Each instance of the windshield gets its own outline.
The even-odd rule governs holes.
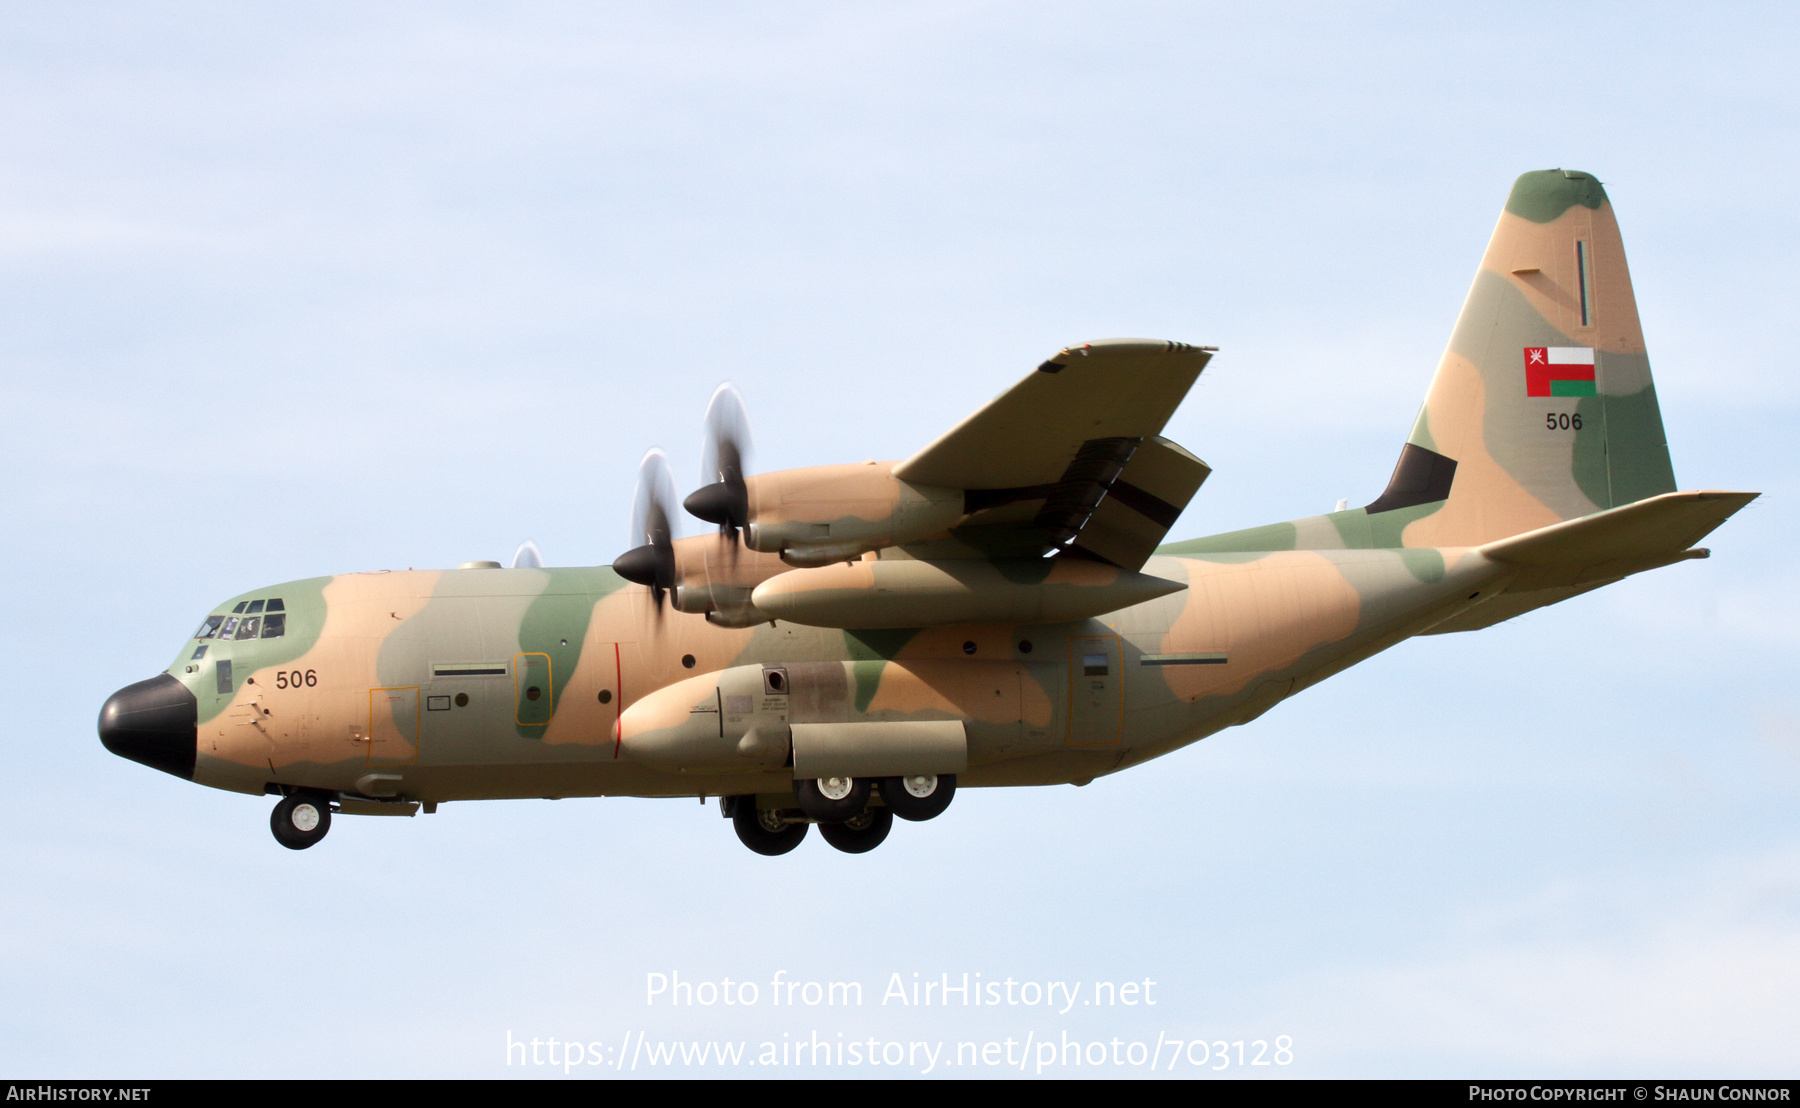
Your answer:
[[[221,641],[281,638],[285,633],[285,606],[283,598],[264,598],[238,603],[233,609],[233,615],[210,615],[196,632],[194,638],[201,640],[216,638]]]

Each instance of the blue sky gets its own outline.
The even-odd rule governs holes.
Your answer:
[[[591,1041],[805,1038],[1294,1041],[1293,1063],[1224,1075],[1790,1074],[1800,1059],[1800,711],[1791,452],[1800,403],[1783,338],[1797,290],[1795,17],[1780,5],[1509,7],[992,3],[150,6],[10,4],[0,18],[0,459],[7,473],[0,645],[11,769],[0,808],[0,1068],[39,1075],[506,1075],[505,1034]],[[205,790],[107,755],[92,720],[111,690],[155,673],[218,597],[324,573],[501,558],[530,536],[553,565],[606,563],[624,548],[634,463],[654,443],[696,484],[703,405],[722,378],[746,394],[762,469],[908,455],[1064,344],[1121,335],[1217,344],[1222,350],[1167,432],[1216,467],[1176,538],[1269,522],[1372,499],[1385,481],[1513,177],[1553,165],[1599,174],[1619,212],[1680,484],[1767,494],[1709,540],[1714,559],[1672,567],[1483,633],[1409,642],[1228,733],[1087,788],[966,792],[949,815],[856,858],[811,843],[774,862],[748,854],[710,807],[623,799],[447,805],[430,819],[344,820],[321,848],[292,855],[268,836],[266,802]],[[875,1002],[893,973],[1029,981],[1157,980],[1155,1008],[902,1010]],[[861,982],[870,999],[855,1011],[647,1007],[647,973]]]

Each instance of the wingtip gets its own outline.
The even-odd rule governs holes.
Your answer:
[[[1066,346],[1039,366],[1040,371],[1057,372],[1079,357],[1149,354],[1181,354],[1209,356],[1219,349],[1215,346],[1193,344],[1171,340],[1136,338],[1110,338]]]

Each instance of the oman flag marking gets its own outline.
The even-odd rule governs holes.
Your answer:
[[[1591,397],[1597,395],[1595,376],[1595,351],[1591,348],[1567,347],[1529,347],[1523,349],[1526,375],[1526,393],[1528,397]]]

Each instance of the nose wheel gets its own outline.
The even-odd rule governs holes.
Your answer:
[[[312,794],[298,794],[286,797],[277,804],[271,815],[271,828],[275,838],[282,846],[294,850],[306,849],[323,839],[329,830],[331,815],[329,801],[324,797]]]

